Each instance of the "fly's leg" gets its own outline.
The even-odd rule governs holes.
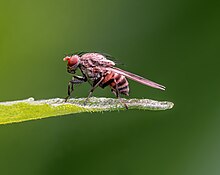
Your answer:
[[[74,84],[79,84],[83,83],[87,81],[86,77],[83,77],[74,75],[72,80],[69,81],[68,86],[68,95],[65,99],[65,103],[67,101],[71,94],[74,90]]]
[[[80,84],[85,82],[81,80],[76,80],[78,79],[74,80],[70,80],[68,84],[68,95],[65,99],[65,103],[71,95],[71,94],[74,90],[74,84]]]
[[[120,96],[120,95],[119,91],[118,86],[115,79],[114,78],[115,87],[115,91],[116,89],[115,94],[121,104],[125,106],[126,109],[128,109],[128,107],[126,103],[124,102],[123,101]]]
[[[100,77],[102,78],[98,79],[98,81],[96,81],[93,83],[93,87],[92,88],[89,92],[89,94],[84,103],[85,106],[86,104],[88,101],[88,100],[91,96],[93,92],[99,85],[102,81],[103,81],[104,77]]]

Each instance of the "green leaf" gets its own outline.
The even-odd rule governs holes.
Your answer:
[[[86,105],[83,105],[85,98],[81,98],[75,99],[73,98],[68,100],[66,103],[64,99],[57,98],[45,100],[34,100],[34,98],[31,98],[23,100],[7,102],[0,102],[0,124],[5,124],[25,121],[38,119],[69,114],[85,112],[96,112],[109,111],[122,110],[126,110],[123,104],[118,101],[118,99],[108,98],[101,98],[91,97]],[[175,105],[171,102],[164,101],[163,102],[147,99],[122,99],[127,105],[129,109],[152,110],[163,110],[170,109]]]

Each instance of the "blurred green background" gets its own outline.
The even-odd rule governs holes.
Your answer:
[[[220,1],[174,0],[165,1],[159,0],[136,1],[132,0],[98,0],[94,1],[84,0],[55,0],[51,1],[37,0],[2,0],[0,8],[0,70],[1,90],[0,101],[16,100],[31,97],[41,99],[66,96],[67,84],[71,77],[66,71],[66,63],[62,62],[63,55],[77,51],[99,51],[109,53],[125,64],[122,68],[138,74],[162,84],[168,88],[164,92],[130,81],[130,98],[147,98],[172,101],[176,104],[173,110],[158,112],[130,110],[121,112],[91,113],[78,114],[8,125],[0,125],[0,174],[29,174],[33,175],[64,174],[117,175],[121,174],[132,175],[220,175],[220,112],[219,103],[220,97],[219,88],[220,28]],[[77,86],[74,97],[84,97],[88,94],[89,84],[85,84]],[[93,95],[98,96],[115,97],[107,88],[97,90]]]

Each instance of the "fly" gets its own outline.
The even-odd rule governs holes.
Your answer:
[[[66,102],[74,90],[74,85],[83,83],[89,81],[92,87],[87,98],[84,103],[85,105],[93,92],[97,87],[105,88],[106,86],[110,86],[111,90],[116,96],[122,104],[124,104],[125,108],[128,109],[127,105],[121,100],[120,96],[121,94],[129,96],[129,84],[127,78],[148,86],[162,90],[165,90],[165,86],[158,84],[154,82],[132,73],[115,67],[115,63],[109,59],[111,59],[110,55],[95,52],[91,53],[84,52],[80,52],[70,56],[66,56],[63,60],[68,61],[67,66],[67,72],[73,74],[73,78],[69,81],[68,86],[68,95],[66,98]],[[76,75],[75,72],[79,68],[83,76]]]

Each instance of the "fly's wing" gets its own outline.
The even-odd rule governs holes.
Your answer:
[[[81,57],[80,56],[80,61],[83,65],[84,66],[88,68],[91,67],[112,67],[116,64],[114,62],[106,58],[106,56],[102,54],[98,53],[94,53],[96,52],[92,53],[87,53],[80,55]]]
[[[161,85],[149,80],[142,77],[126,71],[115,67],[111,67],[113,68],[106,68],[106,69],[122,75],[126,77],[142,84],[155,88],[163,90],[165,90],[165,86]]]

